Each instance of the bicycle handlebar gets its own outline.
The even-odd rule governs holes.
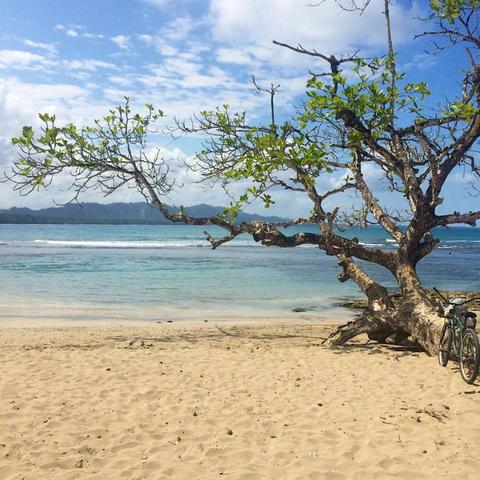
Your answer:
[[[469,303],[473,301],[480,300],[480,297],[474,297],[472,298],[467,300],[460,305],[464,305]]]
[[[433,289],[437,295],[441,297],[445,302],[450,304],[451,302],[442,295],[439,290],[435,287],[433,287]]]

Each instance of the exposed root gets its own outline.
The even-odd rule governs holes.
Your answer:
[[[438,341],[442,325],[444,320],[427,304],[419,303],[415,305],[405,304],[397,305],[393,308],[380,311],[375,311],[370,308],[366,308],[360,317],[355,320],[342,325],[325,340],[324,344],[331,346],[337,346],[342,345],[358,335],[367,334],[370,339],[382,344],[388,340],[397,345],[404,345],[410,339],[430,355],[435,355],[437,351]]]
[[[363,333],[368,333],[368,328],[364,325],[360,324],[358,320],[352,321],[338,327],[336,331],[331,333],[328,338],[323,341],[323,343],[329,346],[336,346],[344,344],[351,339]]]
[[[380,326],[376,323],[368,320],[363,315],[359,319],[347,323],[338,327],[336,331],[331,334],[323,343],[330,346],[337,346],[342,345],[358,335],[367,334],[369,339],[377,342],[378,343],[387,343],[387,339],[391,339],[391,343],[398,345],[404,345],[410,335],[408,332],[398,330],[384,325]]]

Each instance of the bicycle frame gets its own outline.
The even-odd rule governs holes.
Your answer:
[[[460,355],[460,351],[462,339],[462,336],[465,330],[466,326],[466,321],[461,317],[457,315],[452,315],[447,318],[447,322],[451,328],[452,334],[452,346],[456,356],[458,357]]]

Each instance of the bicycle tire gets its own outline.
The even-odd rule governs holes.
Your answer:
[[[466,328],[462,336],[462,340],[460,350],[460,370],[462,377],[466,383],[470,384],[474,383],[475,379],[477,378],[480,365],[480,343],[476,332],[470,328]]]
[[[450,355],[450,351],[452,346],[452,339],[453,341],[451,326],[447,323],[445,323],[442,329],[439,345],[438,354],[438,360],[441,366],[445,367],[448,363]]]

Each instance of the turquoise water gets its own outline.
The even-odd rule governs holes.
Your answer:
[[[267,248],[256,244],[249,237],[241,238],[214,251],[209,248],[203,234],[204,227],[181,226],[89,225],[0,225],[0,305],[28,301],[32,304],[49,302],[62,304],[149,307],[164,309],[202,310],[219,309],[235,313],[255,311],[259,314],[284,315],[295,307],[305,307],[319,315],[335,308],[343,299],[361,295],[352,282],[341,284],[335,279],[339,271],[335,260],[312,246],[293,249]],[[436,232],[443,243],[419,265],[420,276],[427,285],[448,289],[480,290],[480,229],[466,228],[453,228]],[[370,228],[365,231],[349,231],[348,235],[357,235],[362,242],[384,248],[395,248],[380,228]],[[391,288],[394,284],[387,271],[367,265],[368,270]],[[221,235],[221,230],[210,228],[212,234]]]

